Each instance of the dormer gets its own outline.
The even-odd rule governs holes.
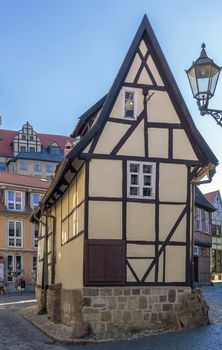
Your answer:
[[[62,153],[62,149],[61,148],[58,144],[57,142],[55,142],[51,143],[48,147],[48,151],[52,154],[56,155],[60,155]]]
[[[40,140],[38,137],[36,132],[34,131],[32,126],[27,122],[27,123],[23,125],[21,130],[19,130],[12,143],[12,148],[14,156],[15,156],[19,153],[24,153],[28,152],[30,153],[41,152],[42,148],[42,145]]]

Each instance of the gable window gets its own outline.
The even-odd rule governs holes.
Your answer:
[[[22,192],[12,191],[7,191],[7,208],[8,210],[12,210],[21,211],[22,209]]]
[[[20,221],[9,221],[8,224],[8,246],[11,247],[22,247],[22,222]]]
[[[131,161],[127,163],[127,175],[128,179],[127,184],[127,193],[128,197],[137,198],[154,198],[155,196],[155,164],[153,163],[141,162],[131,162]]]
[[[37,149],[33,146],[30,146],[29,148],[29,152],[33,152],[33,154],[36,150]]]
[[[47,163],[47,170],[46,168],[47,172],[52,173],[53,173],[53,165],[51,163]]]
[[[35,193],[33,193],[32,198],[32,207],[35,208],[36,208],[41,200],[41,194]]]
[[[31,141],[35,140],[34,139],[34,138],[31,134],[29,137],[30,142]]]
[[[27,170],[27,161],[24,159],[23,158],[20,162],[20,170]]]
[[[60,154],[60,148],[57,146],[50,146],[50,153],[53,154]]]
[[[40,172],[41,170],[41,163],[39,162],[35,162],[34,166],[34,170],[37,172]]]
[[[25,151],[26,153],[26,146],[20,146],[20,152],[24,153]]]
[[[136,95],[135,91],[129,90],[125,90],[123,91],[124,99],[124,106],[123,117],[129,119],[135,119],[135,99]]]
[[[21,139],[24,140],[26,140],[26,135],[21,135]]]

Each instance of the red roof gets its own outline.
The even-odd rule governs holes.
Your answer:
[[[34,176],[23,175],[7,173],[8,172],[0,172],[0,184],[7,184],[21,186],[29,187],[34,188],[44,189],[48,189],[49,186],[51,182],[45,179],[42,179],[38,177]]]
[[[216,195],[219,191],[218,189],[217,191],[215,191],[204,194],[205,198],[209,201],[208,202],[212,204],[214,200]]]
[[[18,133],[18,131],[16,131],[0,129],[0,156],[10,157],[14,156],[13,155],[11,147],[11,144]],[[47,148],[50,145],[54,142],[55,142],[63,149],[65,148],[65,144],[69,141],[73,142],[73,139],[67,136],[46,134],[37,133],[37,135],[42,143],[43,147]]]

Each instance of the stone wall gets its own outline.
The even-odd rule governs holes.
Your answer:
[[[83,320],[89,323],[92,329],[93,333],[97,334],[105,332],[112,333],[118,332],[122,330],[135,331],[146,328],[158,328],[162,326],[165,319],[168,314],[176,311],[180,301],[184,294],[190,294],[191,290],[190,287],[134,287],[116,287],[110,288],[84,288],[83,293],[83,307],[82,312],[83,316]]]
[[[95,287],[86,287],[82,289],[72,290],[65,290],[54,284],[47,292],[47,309],[50,319],[55,322],[59,322],[72,327],[77,324],[88,323],[92,332],[98,335],[101,333],[114,333],[122,331],[128,331],[135,332],[146,328],[150,329],[161,328],[167,316],[177,311],[181,300],[183,296],[191,293],[190,287]],[[36,288],[37,304],[40,306],[42,298],[42,291]]]

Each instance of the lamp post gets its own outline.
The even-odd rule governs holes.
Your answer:
[[[205,50],[205,46],[204,42],[201,46],[202,49],[199,57],[186,72],[188,77],[193,96],[197,101],[198,107],[202,116],[207,115],[211,115],[222,128],[222,110],[208,109],[208,105],[209,101],[214,95],[220,73],[221,68],[213,62],[213,60],[208,57]]]

